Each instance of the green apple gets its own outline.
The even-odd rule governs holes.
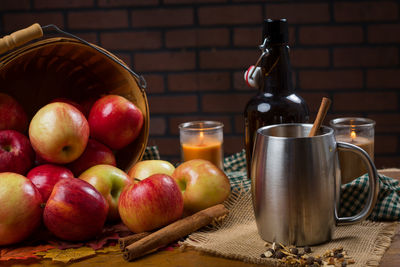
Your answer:
[[[194,159],[185,162],[178,166],[172,175],[180,188],[183,195],[184,205],[184,210],[185,214],[190,214],[223,202],[227,199],[231,191],[229,179],[221,169],[209,161],[200,159]]]
[[[167,161],[161,160],[146,160],[136,163],[128,172],[128,176],[134,179],[142,180],[154,174],[166,174],[170,176],[171,176],[175,169],[175,168],[172,164]]]
[[[110,221],[116,221],[120,219],[118,208],[118,202],[121,192],[125,186],[131,183],[131,180],[127,174],[123,171],[111,165],[103,164],[99,164],[101,165],[96,165],[88,169],[81,174],[79,178],[89,183],[97,189],[104,197],[108,203],[109,209],[107,219]]]

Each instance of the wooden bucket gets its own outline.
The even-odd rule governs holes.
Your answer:
[[[144,123],[140,134],[136,140],[121,150],[116,151],[117,166],[126,171],[134,164],[142,158],[147,144],[149,132],[149,109],[145,91],[146,83],[142,76],[137,75],[118,58],[110,52],[63,31],[52,25],[41,27],[38,23],[0,39],[0,67],[0,91],[13,96],[24,108],[30,119],[42,107],[56,98],[67,98],[79,103],[96,99],[107,94],[115,94],[123,96],[133,102],[142,112],[144,116]],[[52,28],[69,37],[57,37],[35,40],[43,36],[43,29]]]

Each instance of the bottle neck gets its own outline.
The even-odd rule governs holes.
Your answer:
[[[262,75],[261,76],[260,88],[259,88],[261,92],[270,93],[274,95],[289,95],[294,93],[293,85],[292,80],[292,76],[289,53],[289,48],[287,44],[273,44],[268,47],[269,51],[269,55],[263,58],[261,62]]]

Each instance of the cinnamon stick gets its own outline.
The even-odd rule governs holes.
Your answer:
[[[118,243],[122,251],[129,245],[145,237],[152,233],[150,232],[141,232],[143,233],[139,233],[131,235],[121,238],[119,238]]]
[[[123,256],[125,260],[130,261],[147,254],[158,248],[162,247],[187,235],[209,224],[214,220],[225,215],[229,212],[222,204],[216,205],[179,220],[164,227],[137,241],[126,247]]]
[[[325,97],[323,97],[318,113],[311,130],[310,131],[308,136],[311,137],[315,136],[317,133],[325,117],[330,106],[331,100]]]

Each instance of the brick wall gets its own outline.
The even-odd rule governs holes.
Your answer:
[[[333,102],[326,121],[338,116],[364,116],[376,120],[376,163],[379,168],[400,166],[400,71],[399,67],[400,29],[400,1],[277,1],[211,0],[2,0],[0,4],[0,33],[5,34],[38,22],[43,25],[52,23],[116,54],[137,72],[144,75],[149,85],[147,92],[151,114],[151,127],[149,145],[158,145],[163,158],[174,161],[179,159],[178,123],[199,119],[217,120],[224,122],[225,148],[226,155],[243,149],[243,121],[242,114],[246,101],[256,92],[246,86],[242,78],[244,70],[256,61],[259,52],[257,46],[261,41],[261,25],[263,18],[288,18],[290,25],[290,40],[296,89],[306,100],[312,112],[312,121],[323,95],[330,97]]]

